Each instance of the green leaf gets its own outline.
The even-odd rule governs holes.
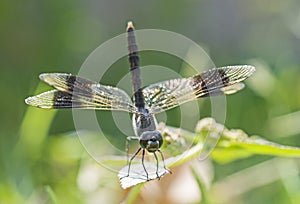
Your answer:
[[[256,135],[249,137],[246,133],[241,130],[237,129],[229,130],[224,127],[223,131],[222,131],[220,139],[216,147],[210,156],[215,160],[222,163],[230,162],[237,159],[241,159],[256,154],[276,156],[282,156],[289,157],[300,158],[300,147],[286,146],[269,141],[266,140]],[[209,126],[212,132],[214,131],[214,127],[221,125],[216,123],[213,119],[208,119],[206,118],[198,123],[203,123],[203,120],[209,120],[211,121]],[[202,133],[208,130],[208,126],[203,126],[202,130],[196,130],[200,134],[204,134]]]

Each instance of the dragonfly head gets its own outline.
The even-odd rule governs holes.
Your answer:
[[[163,144],[163,140],[162,136],[160,132],[155,130],[156,131],[147,131],[143,132],[140,138],[140,144],[142,148],[147,150],[149,152],[154,152],[158,150],[161,146]]]

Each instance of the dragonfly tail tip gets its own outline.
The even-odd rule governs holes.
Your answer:
[[[134,27],[132,21],[129,21],[127,24],[127,31],[130,29],[134,29]]]

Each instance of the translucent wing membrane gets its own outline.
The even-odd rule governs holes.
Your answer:
[[[26,103],[30,105],[42,108],[54,108],[52,109],[69,108],[93,109],[102,110],[118,110],[130,112],[136,112],[136,109],[127,93],[120,89],[113,87],[109,86],[105,86],[98,83],[81,77],[63,73],[51,73],[47,74],[41,74],[40,79],[57,89],[40,94],[36,96],[30,97],[26,99]]]
[[[41,108],[48,109],[55,109],[72,108],[95,109],[95,102],[87,98],[76,95],[69,94],[69,93],[56,90],[50,90],[52,91],[45,92],[36,96],[27,98],[26,101],[27,104]],[[103,110],[106,107],[102,106]],[[109,107],[106,108],[109,109]]]
[[[157,113],[168,110],[175,107],[187,102],[195,100],[199,98],[212,96],[226,94],[231,94],[236,92],[245,86],[241,82],[253,74],[255,70],[254,66],[244,65],[240,66],[230,66],[212,69],[202,73],[193,77],[176,79],[169,80],[154,84],[147,87],[143,91],[144,96],[146,104],[150,107],[152,113]]]

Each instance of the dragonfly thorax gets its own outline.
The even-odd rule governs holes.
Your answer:
[[[149,109],[145,109],[141,111],[140,112],[133,115],[133,126],[136,136],[141,137],[142,134],[146,131],[153,131],[157,130],[157,123],[156,119],[154,115],[147,110]]]
[[[158,150],[162,145],[163,143],[163,139],[161,133],[159,131],[155,130],[156,131],[147,131],[143,132],[140,138],[140,146],[144,149],[145,149],[149,152],[154,152]]]

